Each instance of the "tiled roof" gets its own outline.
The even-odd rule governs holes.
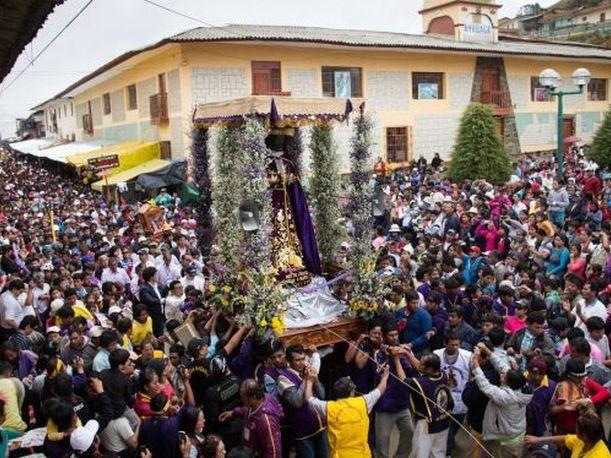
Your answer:
[[[126,52],[100,67],[71,85],[58,94],[54,98],[70,95],[74,90],[96,77],[139,54],[159,48],[167,44],[190,42],[221,42],[254,41],[308,43],[315,43],[342,46],[407,49],[414,49],[499,54],[546,56],[576,58],[611,59],[611,50],[588,45],[572,45],[543,42],[532,40],[501,41],[497,43],[460,42],[453,39],[434,36],[374,31],[322,28],[316,27],[249,25],[234,25],[219,27],[200,27],[166,38],[148,46]]]
[[[374,31],[334,29],[311,27],[254,25],[227,25],[229,26],[212,28],[202,27],[193,29],[168,38],[169,42],[236,41],[281,41],[330,44],[334,45],[395,48],[416,48],[491,53],[533,55],[581,58],[590,58],[611,59],[611,50],[587,46],[534,42],[514,42],[502,41],[495,43],[460,42],[453,39],[436,36]]]

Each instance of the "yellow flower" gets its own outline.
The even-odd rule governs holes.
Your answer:
[[[227,306],[229,305],[229,301],[227,299],[223,298],[221,300],[221,304],[226,307]]]
[[[211,284],[208,288],[209,292],[214,293],[215,293],[217,289],[215,285]]]
[[[284,331],[284,320],[283,318],[273,317],[271,321],[271,326],[273,330],[274,333],[278,336],[280,336]]]
[[[230,286],[226,285],[222,287],[222,292],[226,293],[230,293],[232,290],[232,288]]]
[[[264,319],[263,318],[260,322],[260,326],[263,327],[267,327],[268,324],[266,320]]]

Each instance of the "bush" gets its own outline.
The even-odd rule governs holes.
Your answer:
[[[608,169],[611,165],[611,111],[607,111],[605,117],[594,138],[591,148],[588,153],[588,158],[594,161],[602,168]]]
[[[490,106],[474,103],[467,108],[461,119],[458,133],[448,170],[448,176],[451,180],[459,182],[468,179],[484,179],[492,183],[504,183],[509,179],[511,172],[511,162],[496,131],[494,118]]]

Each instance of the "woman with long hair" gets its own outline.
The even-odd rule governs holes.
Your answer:
[[[151,399],[161,392],[161,388],[158,375],[152,368],[146,367],[140,374],[138,382],[138,387],[139,387],[134,405],[134,409],[139,416],[144,419],[149,417],[152,415],[151,404]]]
[[[527,447],[532,447],[544,443],[553,443],[559,446],[564,446],[571,451],[571,458],[609,458],[611,455],[604,439],[604,429],[601,419],[593,412],[589,408],[576,420],[576,434],[538,437],[534,436],[525,436],[524,442]]]

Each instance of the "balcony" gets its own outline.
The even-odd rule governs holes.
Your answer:
[[[510,94],[508,91],[494,90],[492,91],[488,91],[482,92],[481,97],[481,103],[491,105],[496,116],[497,115],[506,115],[512,112],[512,108]]]
[[[169,121],[168,108],[167,93],[159,93],[150,97],[150,112],[151,124],[156,125],[167,124]]]
[[[92,115],[90,114],[85,114],[82,116],[82,120],[83,130],[84,132],[89,135],[93,135],[94,130],[93,127]]]

